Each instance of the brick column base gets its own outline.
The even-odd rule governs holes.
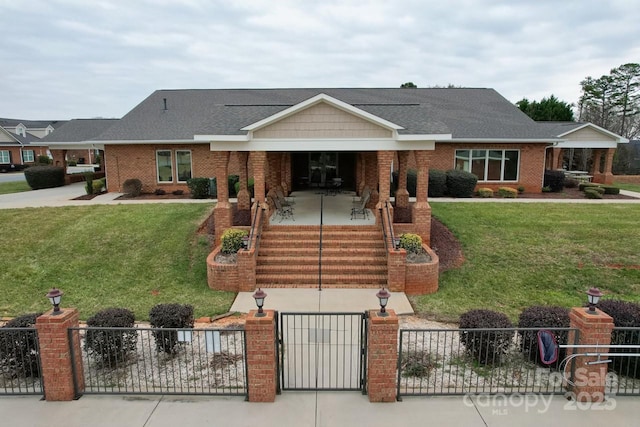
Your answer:
[[[72,361],[67,328],[78,327],[79,314],[77,310],[72,308],[64,308],[59,315],[54,315],[52,310],[36,318],[36,327],[38,334],[45,399],[49,401],[72,401],[76,396],[73,377]],[[78,380],[79,394],[84,390],[84,377],[81,356],[80,342],[78,334],[74,334],[73,341],[76,364],[75,368]]]
[[[608,364],[602,364],[590,365],[586,363],[597,360],[597,357],[580,357],[575,358],[575,367],[572,391],[577,401],[584,402],[600,402],[604,400],[605,383]],[[597,345],[608,346],[611,342],[611,335],[614,325],[613,319],[608,315],[597,308],[595,314],[590,313],[583,307],[574,307],[570,313],[570,327],[579,329],[579,345]],[[578,353],[595,352],[597,348],[567,348],[567,355]],[[571,331],[568,338],[569,343],[575,343],[575,332]],[[601,353],[608,353],[608,348],[598,348],[597,351]]]
[[[395,203],[396,207],[398,207],[405,208],[409,206],[409,193],[406,189],[402,190],[401,191],[400,189],[396,191],[395,196]]]
[[[394,310],[387,310],[388,316],[382,318],[377,310],[370,310],[367,347],[367,389],[370,402],[392,402],[396,401],[397,387],[398,327],[399,329],[398,318]]]
[[[275,400],[277,385],[276,354],[275,343],[275,312],[272,310],[264,310],[264,317],[257,317],[257,310],[253,310],[249,312],[245,324],[248,380],[248,393],[250,402],[274,402]]]

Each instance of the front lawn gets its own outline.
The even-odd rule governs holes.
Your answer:
[[[146,204],[139,205],[95,206],[29,209],[0,210],[0,222],[3,226],[3,236],[0,254],[2,265],[0,272],[0,316],[13,316],[23,313],[49,309],[45,294],[52,287],[58,287],[64,291],[62,306],[79,308],[81,319],[85,319],[101,309],[111,307],[124,307],[132,309],[138,319],[146,319],[150,308],[156,303],[175,302],[194,305],[196,316],[209,316],[227,312],[235,294],[211,291],[207,285],[205,260],[209,250],[207,238],[195,236],[197,227],[211,209],[212,204]]]
[[[640,205],[608,204],[604,205],[554,204],[432,203],[432,214],[446,224],[461,241],[466,261],[461,268],[443,273],[440,278],[440,288],[436,294],[412,298],[418,312],[444,319],[456,320],[461,313],[472,308],[484,308],[504,312],[515,320],[522,309],[533,304],[551,304],[569,307],[584,304],[586,300],[585,291],[592,286],[598,286],[608,298],[619,298],[640,302]]]
[[[0,194],[9,194],[21,192],[32,191],[26,181],[16,181],[14,182],[6,182],[0,183]]]
[[[624,183],[618,182],[614,182],[614,185],[619,188],[623,190],[638,192],[640,193],[640,184]]]

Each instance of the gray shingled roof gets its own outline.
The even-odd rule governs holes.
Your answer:
[[[451,134],[454,139],[472,138],[505,139],[549,139],[549,133],[493,89],[449,88],[407,89],[372,89],[305,88],[301,89],[229,89],[157,90],[138,105],[120,120],[95,139],[101,141],[134,140],[190,140],[195,135],[242,135],[247,133],[242,128],[315,96],[324,93],[405,128],[399,132],[405,134]],[[167,99],[167,111],[164,110],[163,98]]]
[[[571,131],[587,124],[586,122],[573,122],[551,121],[541,121],[537,122],[546,133],[552,137],[556,137],[565,133]]]
[[[37,121],[31,120],[26,120],[6,118],[0,118],[0,126],[5,127],[7,126],[12,127],[17,125],[21,123],[25,125],[27,129],[36,128],[45,128],[50,125],[55,129],[58,128],[68,121],[64,120],[41,120]]]
[[[99,135],[105,131],[111,126],[119,120],[117,119],[73,119],[40,140],[45,143],[56,142],[61,142],[65,143],[72,142],[80,142],[89,140]]]

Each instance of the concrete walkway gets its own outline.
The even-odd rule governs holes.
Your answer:
[[[517,426],[522,427],[557,426],[569,427],[600,426],[637,426],[640,401],[637,397],[615,397],[602,404],[589,405],[568,401],[561,396],[518,395],[504,396],[491,402],[486,396],[464,397],[412,397],[396,403],[369,403],[367,397],[355,392],[283,392],[274,403],[247,403],[242,397],[156,396],[98,396],[88,395],[71,402],[45,402],[34,396],[20,397],[0,397],[0,413],[8,427],[46,427],[59,424],[68,427],[104,426],[135,427],[215,426],[233,427],[240,426],[291,427],[416,426],[507,427]]]
[[[375,295],[379,289],[325,289],[321,291],[317,289],[287,288],[267,288],[263,289],[268,294],[264,304],[264,308],[277,310],[281,312],[363,312],[370,309],[379,307],[379,301]],[[395,310],[398,315],[405,314],[413,314],[414,312],[404,292],[392,292],[388,303],[387,308]],[[231,312],[239,312],[244,313],[257,308],[251,292],[239,292],[230,309]]]

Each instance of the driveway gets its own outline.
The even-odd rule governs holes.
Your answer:
[[[16,172],[14,173],[0,173],[0,183],[9,182],[25,181],[24,173],[22,172]]]

